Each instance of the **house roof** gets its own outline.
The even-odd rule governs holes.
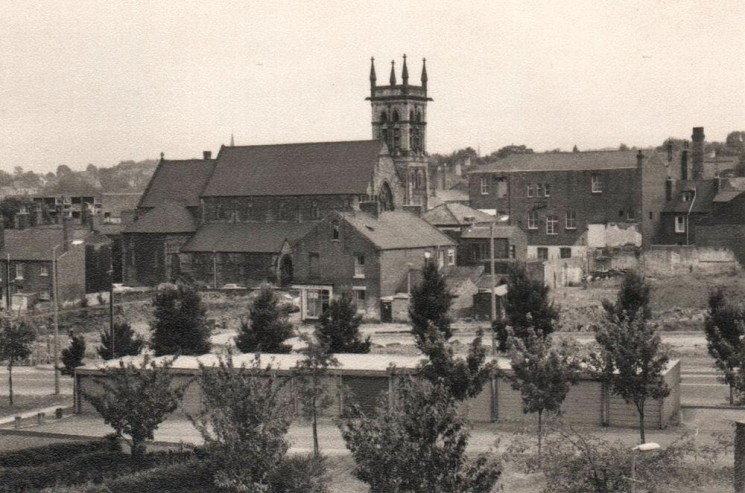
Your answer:
[[[491,234],[491,225],[475,225],[470,227],[460,235],[462,239],[479,238],[490,238]],[[494,227],[494,238],[510,238],[522,232],[518,226],[513,225],[495,224]]]
[[[63,231],[62,226],[49,226],[30,228],[22,230],[8,229],[4,230],[4,246],[0,251],[0,260],[7,259],[9,254],[11,260],[34,261],[52,261],[52,248],[63,243]],[[70,240],[83,240],[91,234],[90,230],[83,228],[72,228]],[[57,256],[61,255],[61,246],[57,251]]]
[[[139,216],[137,220],[126,225],[124,229],[124,233],[188,233],[196,231],[196,224],[192,215],[183,203],[177,202],[165,202]]]
[[[203,192],[203,196],[242,196],[360,194],[366,193],[384,146],[377,140],[360,141],[221,147],[215,169]]]
[[[355,211],[335,213],[340,216],[362,236],[369,240],[378,250],[386,250],[420,248],[438,246],[454,246],[456,242],[419,217],[407,212],[392,211],[382,212],[377,218],[365,213]]]
[[[434,195],[427,200],[430,207],[434,207],[446,203],[468,203],[470,199],[469,200],[468,190],[452,188],[448,190],[435,190]]]
[[[196,234],[182,247],[181,252],[219,252],[242,253],[276,253],[280,251],[285,241],[291,244],[306,235],[318,223],[277,222],[267,223],[222,223],[206,224],[200,227]]]
[[[544,153],[520,154],[512,154],[503,159],[472,169],[471,174],[486,173],[520,172],[543,171],[572,171],[618,169],[637,168],[637,150],[632,151],[599,151]],[[654,152],[654,150],[642,151],[647,158]]]
[[[494,217],[465,205],[458,203],[444,203],[429,210],[422,215],[422,219],[435,226],[454,225],[467,225],[479,222],[491,222],[495,220]]]
[[[663,212],[688,213],[690,209],[690,213],[709,213],[712,209],[712,204],[717,192],[717,180],[713,179],[711,180],[681,180],[677,182],[676,187],[675,194],[672,201],[668,202],[663,209]],[[695,190],[695,198],[692,202],[682,200],[682,191],[692,191]]]
[[[741,190],[725,190],[719,192],[714,196],[713,201],[715,203],[724,203],[728,202],[732,200],[744,192]]]
[[[142,193],[102,193],[100,198],[101,206],[101,210],[104,212],[113,212],[116,218],[123,210],[132,210],[136,208],[143,195]]]
[[[188,160],[165,160],[161,159],[139,203],[139,207],[151,208],[168,201],[179,202],[188,207],[196,207],[200,205],[200,195],[215,166],[215,160],[192,159]]]

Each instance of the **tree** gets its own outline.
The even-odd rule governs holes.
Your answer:
[[[595,338],[599,347],[598,352],[593,355],[592,364],[601,380],[609,385],[612,391],[624,399],[625,403],[634,403],[639,416],[640,434],[641,443],[645,442],[644,410],[647,399],[660,399],[666,397],[670,391],[662,376],[669,360],[667,349],[662,346],[661,339],[656,328],[645,320],[641,309],[635,316],[622,318],[615,314],[612,319],[595,327]]]
[[[12,373],[13,367],[15,363],[29,357],[32,353],[33,344],[36,338],[36,334],[32,326],[27,322],[23,320],[14,320],[3,316],[0,320],[0,360],[7,362],[9,387],[9,405],[13,407],[14,399]]]
[[[707,348],[710,355],[714,358],[716,367],[721,374],[721,380],[728,385],[730,391],[729,398],[730,404],[734,404],[734,392],[737,381],[737,368],[740,364],[741,355],[744,351],[742,339],[745,334],[745,312],[742,308],[733,306],[728,303],[723,290],[719,288],[710,293],[708,301],[709,308],[704,321],[704,329],[707,341]]]
[[[465,452],[469,436],[467,422],[458,411],[458,403],[446,388],[421,379],[404,378],[395,386],[390,404],[387,399],[381,400],[374,416],[363,416],[358,409],[353,409],[351,418],[343,420],[341,424],[342,435],[356,463],[353,473],[359,479],[369,484],[371,493],[404,492],[455,492],[486,493],[491,491],[500,476],[500,465],[483,454],[470,461]]]
[[[100,393],[92,394],[83,389],[82,393],[104,419],[105,423],[111,425],[119,436],[127,440],[130,445],[133,459],[138,460],[144,457],[146,442],[153,439],[155,430],[177,407],[189,382],[182,385],[173,385],[173,374],[170,370],[175,358],[163,361],[160,366],[146,356],[137,367],[133,362],[125,363],[121,360],[118,367],[104,367],[101,371],[102,376],[93,379],[102,388]]]
[[[495,320],[492,327],[496,334],[500,351],[508,350],[509,327],[513,336],[525,339],[529,336],[529,328],[541,337],[545,337],[554,331],[559,318],[559,312],[549,300],[549,294],[550,288],[539,281],[529,278],[524,268],[517,265],[510,270],[508,285],[508,291],[505,297],[506,320],[499,319]]]
[[[434,384],[443,386],[450,391],[452,397],[459,402],[478,395],[494,370],[494,365],[490,363],[485,363],[486,351],[482,344],[482,332],[480,331],[469,346],[469,350],[466,358],[455,358],[453,349],[444,338],[444,337],[432,324],[429,335],[422,349],[428,360],[420,366],[422,376]]]
[[[538,455],[540,460],[542,449],[543,423],[544,412],[559,413],[563,402],[568,394],[571,385],[576,384],[580,369],[577,346],[564,339],[559,345],[554,346],[550,336],[543,338],[531,332],[527,339],[512,337],[509,343],[509,354],[512,371],[507,377],[513,389],[521,393],[524,414],[537,413],[538,423]]]
[[[330,394],[328,385],[324,383],[329,368],[338,366],[339,362],[330,353],[328,346],[324,343],[305,336],[307,345],[303,352],[305,358],[297,362],[295,376],[299,386],[298,392],[301,403],[301,412],[304,417],[311,421],[313,441],[314,457],[318,458],[320,452],[317,428],[317,416],[333,404],[334,400]]]
[[[412,325],[412,331],[417,345],[421,350],[425,344],[430,333],[430,325],[434,325],[447,341],[452,335],[452,331],[450,327],[451,320],[448,314],[452,301],[453,296],[448,290],[444,279],[434,262],[426,261],[422,273],[422,283],[411,288],[409,315]]]
[[[236,339],[236,345],[240,351],[245,352],[289,353],[291,349],[290,345],[283,342],[293,335],[293,326],[289,321],[286,313],[281,310],[278,303],[278,299],[272,288],[268,286],[262,286],[257,296],[253,301],[249,310],[248,321],[242,319],[239,333]]]
[[[200,364],[199,386],[201,390],[203,412],[190,418],[204,438],[206,449],[217,468],[215,480],[218,487],[231,491],[246,491],[250,492],[271,491],[272,479],[285,459],[289,444],[285,437],[291,422],[290,407],[282,390],[284,383],[276,378],[269,367],[262,368],[258,354],[250,366],[235,367],[232,358],[229,354],[226,358],[220,358],[217,366],[207,367]]]
[[[71,343],[68,348],[64,348],[61,352],[61,359],[64,367],[59,370],[64,375],[74,376],[75,368],[83,365],[83,359],[85,355],[86,346],[85,337],[81,334],[79,335],[72,335],[71,339]]]
[[[108,330],[104,330],[100,332],[101,344],[97,349],[99,356],[105,360],[113,359],[117,357],[138,355],[144,345],[144,341],[142,337],[135,334],[129,323],[125,320],[115,321],[113,328],[113,344],[112,341],[112,333]]]
[[[606,312],[608,318],[612,320],[616,317],[622,320],[628,319],[631,320],[638,314],[642,316],[645,321],[651,319],[651,310],[649,306],[651,289],[647,282],[636,271],[629,271],[625,273],[621,286],[617,295],[617,300],[615,304],[607,300],[602,300],[602,305]]]
[[[340,298],[331,301],[328,308],[324,310],[316,326],[316,336],[321,344],[327,345],[330,353],[369,353],[371,342],[369,336],[363,341],[358,330],[362,320],[361,315],[357,314],[356,307],[348,293],[344,293]]]
[[[210,331],[206,321],[206,310],[203,305],[199,293],[193,288],[184,285],[159,288],[153,299],[155,321],[151,326],[152,334],[150,344],[156,356],[172,354],[191,355],[197,355],[204,354],[210,351]]]
[[[73,173],[72,169],[67,165],[63,164],[57,167],[56,172],[56,177],[59,178],[73,174]]]

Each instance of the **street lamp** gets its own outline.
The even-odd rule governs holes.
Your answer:
[[[58,287],[57,264],[58,259],[56,252],[59,247],[65,246],[67,242],[63,242],[52,247],[52,289],[53,303],[54,325],[54,343],[53,347],[54,363],[54,381],[55,395],[60,395],[59,366],[59,326]],[[73,246],[83,244],[83,240],[69,240]],[[64,255],[63,253],[60,257]]]
[[[636,462],[637,454],[640,453],[652,452],[661,448],[659,444],[652,442],[647,442],[633,447],[632,452],[631,479],[631,493],[636,493]]]

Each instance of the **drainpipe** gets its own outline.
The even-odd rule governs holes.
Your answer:
[[[690,217],[691,211],[696,199],[697,193],[696,194],[696,189],[694,186],[694,193],[693,198],[689,207],[686,218],[686,246],[690,245],[689,244],[690,224]]]

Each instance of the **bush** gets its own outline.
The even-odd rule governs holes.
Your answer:
[[[5,468],[26,467],[39,466],[50,463],[68,460],[78,455],[102,451],[112,451],[112,444],[106,441],[92,441],[81,443],[64,443],[4,453],[0,454],[0,467]]]
[[[129,493],[154,492],[163,493],[202,492],[214,490],[214,483],[213,465],[207,460],[192,459],[182,463],[176,464],[159,466],[148,470],[106,481],[105,485],[111,493]]]
[[[284,493],[325,493],[328,491],[327,484],[328,480],[325,459],[322,455],[315,458],[311,455],[297,456],[285,457],[271,476],[270,483],[273,491]]]
[[[250,306],[248,321],[242,319],[239,332],[235,340],[237,348],[244,353],[255,352],[278,353],[290,353],[292,346],[283,342],[293,335],[293,326],[288,320],[287,314],[280,309],[278,297],[272,288],[268,286],[263,286]]]

